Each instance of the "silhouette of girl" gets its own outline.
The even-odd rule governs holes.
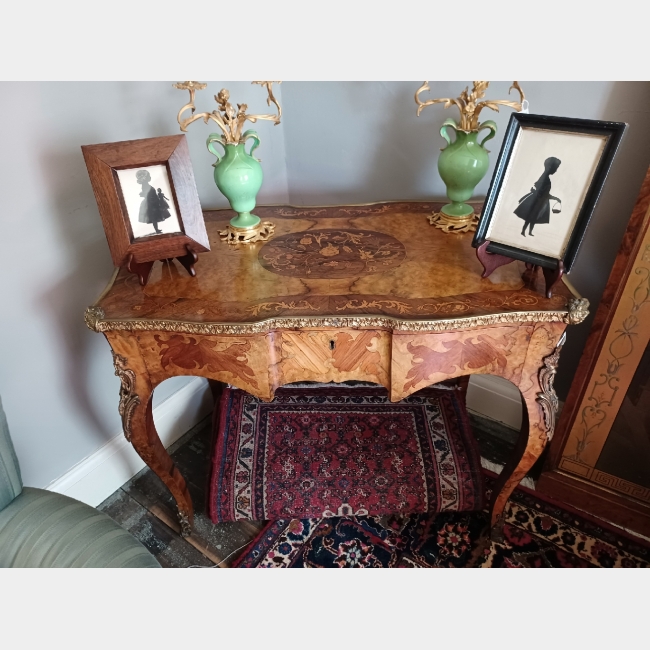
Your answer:
[[[150,173],[145,169],[141,169],[136,172],[136,181],[143,187],[139,195],[144,198],[140,206],[138,222],[152,224],[157,235],[162,233],[158,226],[160,222],[170,217],[169,205],[160,187],[157,194],[155,188],[150,185],[151,177]]]
[[[526,236],[526,229],[528,226],[529,232],[529,236],[533,236],[533,228],[535,224],[546,224],[550,222],[550,209],[549,200],[553,200],[560,204],[560,208],[553,207],[553,213],[559,213],[561,209],[561,199],[551,195],[551,183],[550,176],[554,174],[560,166],[561,162],[558,158],[550,157],[544,161],[544,171],[532,187],[530,192],[519,200],[519,206],[513,211],[517,216],[524,220],[524,224],[521,235]]]
[[[167,219],[171,216],[169,208],[168,198],[164,194],[161,188],[158,188],[157,193],[159,212],[160,210],[161,220]]]

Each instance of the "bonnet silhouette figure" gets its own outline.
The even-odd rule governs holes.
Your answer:
[[[519,204],[513,213],[525,221],[520,235],[526,237],[526,227],[529,231],[529,236],[533,236],[533,227],[537,224],[548,224],[550,220],[550,211],[549,199],[556,202],[553,208],[553,213],[559,213],[561,209],[561,199],[551,195],[551,183],[550,176],[555,174],[562,161],[554,157],[549,157],[544,162],[544,171],[528,193],[519,200]]]
[[[151,177],[150,173],[145,169],[141,169],[136,172],[136,181],[143,187],[139,195],[144,198],[140,206],[138,222],[152,224],[156,234],[162,233],[158,226],[160,222],[170,217],[169,205],[160,187],[157,193],[155,188],[150,185]]]

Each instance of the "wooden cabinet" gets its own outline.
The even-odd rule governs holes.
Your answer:
[[[541,491],[614,522],[646,535],[650,534],[650,207],[650,170],[645,179],[599,308],[551,446],[547,466],[538,483]]]

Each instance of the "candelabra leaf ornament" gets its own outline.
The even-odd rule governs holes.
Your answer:
[[[230,102],[230,92],[223,88],[214,98],[218,107],[211,112],[195,113],[195,91],[205,89],[208,84],[192,81],[186,81],[172,85],[177,89],[190,91],[190,100],[178,112],[177,118],[181,131],[186,132],[189,125],[198,120],[215,122],[221,131],[209,134],[206,143],[208,149],[217,159],[213,165],[215,183],[237,214],[220,234],[222,240],[232,244],[251,244],[258,241],[265,241],[273,234],[275,227],[273,223],[262,220],[251,212],[256,204],[256,197],[262,184],[263,174],[259,159],[251,155],[261,142],[257,132],[251,129],[243,130],[246,122],[255,123],[259,120],[273,121],[274,125],[280,124],[282,109],[274,95],[272,85],[280,81],[253,81],[267,90],[267,106],[276,106],[277,114],[249,114],[247,104],[236,104],[236,109]],[[248,153],[245,148],[249,140],[254,141]],[[216,148],[217,143],[223,150]]]
[[[493,120],[479,121],[479,116],[485,107],[498,113],[501,105],[521,111],[526,96],[517,81],[512,82],[509,93],[514,89],[520,94],[520,101],[500,100],[483,100],[490,81],[474,81],[471,92],[468,87],[456,98],[441,98],[422,101],[420,97],[421,93],[431,90],[426,80],[415,94],[418,117],[425,107],[440,103],[444,104],[444,108],[457,107],[460,114],[459,124],[453,118],[447,118],[441,126],[440,133],[447,144],[441,151],[438,161],[438,169],[441,177],[446,186],[446,193],[451,202],[443,207],[439,213],[434,213],[428,217],[430,223],[446,232],[470,232],[475,230],[479,219],[471,206],[465,202],[471,198],[477,184],[484,178],[489,165],[489,152],[484,145],[496,135],[497,125]],[[456,133],[453,143],[448,132],[449,127]],[[479,132],[488,130],[487,135],[479,142]]]

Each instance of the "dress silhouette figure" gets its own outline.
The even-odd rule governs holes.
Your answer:
[[[526,227],[529,231],[529,236],[533,236],[533,227],[537,224],[548,224],[550,220],[550,200],[556,201],[556,205],[560,203],[560,207],[554,207],[553,212],[558,214],[561,210],[561,199],[551,195],[551,183],[550,176],[556,172],[562,162],[556,157],[549,157],[544,162],[544,171],[528,193],[519,200],[519,205],[513,212],[524,221],[521,235],[526,237]]]
[[[156,191],[154,187],[150,185],[151,177],[150,173],[144,169],[136,171],[136,181],[143,186],[139,195],[144,198],[140,206],[138,222],[152,224],[156,233],[159,234],[163,231],[159,230],[158,224],[171,216],[167,197],[165,197],[160,188]]]
[[[158,188],[157,193],[159,212],[160,210],[161,220],[167,219],[171,216],[169,208],[168,198],[164,194],[161,188]]]

